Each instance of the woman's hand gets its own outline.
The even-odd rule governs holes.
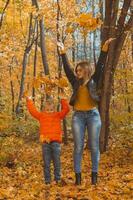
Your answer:
[[[117,38],[108,38],[110,39],[106,40],[104,44],[103,43],[102,51],[106,51],[104,52],[108,51],[109,46],[111,42],[115,40]]]
[[[109,45],[112,41],[116,39],[117,38],[109,38],[109,39],[105,41],[104,45]]]
[[[63,43],[61,42],[57,42],[57,45],[59,49],[60,53],[60,54],[64,54],[65,52],[65,48]]]

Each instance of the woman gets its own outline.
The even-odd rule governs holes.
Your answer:
[[[73,89],[73,93],[70,101],[70,105],[72,105],[74,109],[74,113],[72,119],[72,127],[74,143],[74,162],[75,180],[76,178],[75,184],[80,186],[81,182],[81,163],[84,144],[85,131],[87,127],[88,136],[90,141],[91,158],[92,164],[92,174],[91,178],[92,184],[96,184],[97,180],[98,166],[100,157],[99,146],[99,138],[101,126],[101,121],[99,112],[97,108],[97,103],[99,100],[99,96],[97,92],[98,85],[103,69],[106,58],[109,44],[113,39],[108,39],[105,43],[102,48],[101,54],[98,61],[95,73],[92,76],[92,69],[88,61],[82,61],[76,65],[75,74],[71,68],[69,62],[65,53],[65,49],[63,44],[59,42],[58,46],[60,49],[60,55],[61,55],[65,73],[68,79],[71,84]]]

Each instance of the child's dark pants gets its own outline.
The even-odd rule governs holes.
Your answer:
[[[44,143],[42,146],[43,157],[44,163],[44,171],[45,181],[46,183],[50,183],[51,181],[50,167],[51,161],[53,161],[54,167],[54,177],[55,181],[59,181],[61,177],[61,171],[60,173],[61,169],[60,162],[61,148],[61,144],[55,141],[53,141],[49,143]]]

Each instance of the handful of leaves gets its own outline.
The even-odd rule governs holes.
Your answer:
[[[78,28],[83,35],[86,36],[89,32],[94,31],[102,25],[102,21],[100,20],[99,16],[93,17],[93,14],[91,13],[82,13],[77,17],[74,19],[76,20],[70,23],[71,22],[69,22],[66,28],[66,33],[69,34],[73,33],[77,28]]]
[[[50,79],[49,76],[43,76],[45,77],[41,77],[35,78],[33,80],[32,85],[35,89],[39,89],[42,85],[46,88],[45,89],[46,94],[50,94],[52,90],[56,88],[57,87],[61,89],[62,89],[68,86],[67,79],[63,77],[59,78],[55,77],[54,79]]]

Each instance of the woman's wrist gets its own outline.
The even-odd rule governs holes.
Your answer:
[[[60,55],[66,54],[66,53],[65,49],[61,49],[63,50],[59,50]]]
[[[109,46],[110,45],[105,43],[102,47],[102,51],[107,52],[109,47]]]
[[[110,44],[112,41],[116,39],[117,38],[108,38],[110,39],[106,40],[102,47],[102,51],[107,52]]]

